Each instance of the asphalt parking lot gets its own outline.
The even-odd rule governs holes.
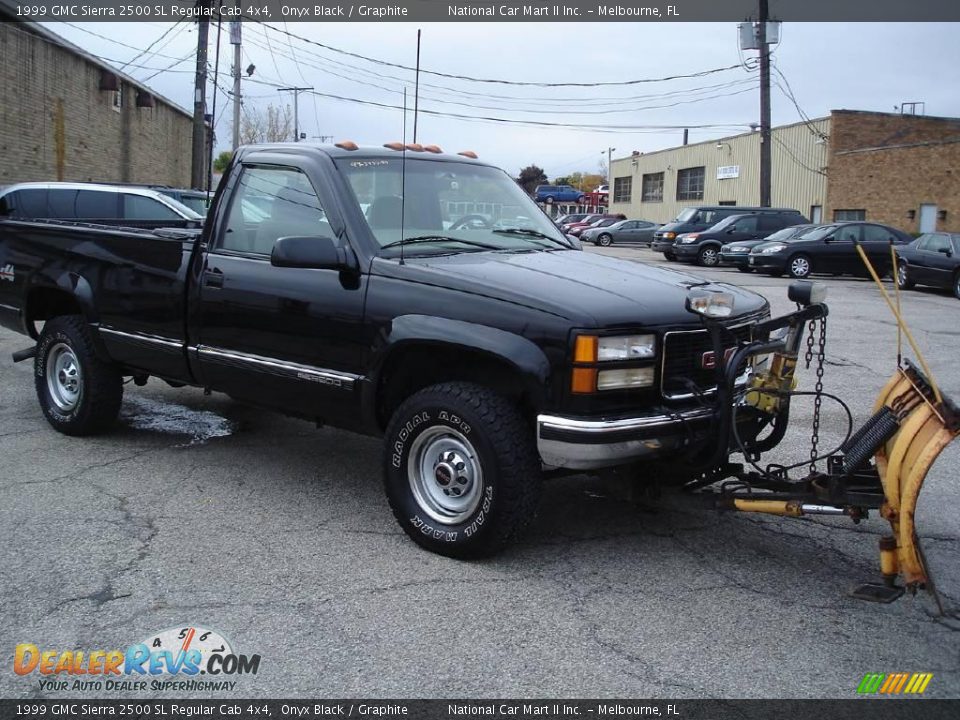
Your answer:
[[[930,565],[952,617],[938,618],[928,596],[906,597],[892,605],[873,605],[847,597],[851,586],[878,578],[876,544],[886,525],[875,517],[857,526],[844,519],[795,520],[715,514],[669,494],[654,505],[629,502],[620,487],[579,475],[547,483],[539,516],[525,542],[486,562],[459,562],[420,551],[395,524],[380,487],[380,442],[241,406],[222,396],[150,382],[144,389],[128,385],[122,421],[113,434],[84,440],[57,435],[43,420],[34,395],[31,363],[12,364],[9,353],[27,345],[23,337],[0,329],[0,625],[0,697],[77,697],[83,693],[40,691],[36,675],[21,678],[10,671],[17,642],[64,650],[122,648],[167,628],[197,626],[219,630],[238,652],[262,655],[258,674],[238,677],[234,697],[851,697],[865,672],[934,672],[927,696],[960,697],[960,443],[946,451],[929,475],[917,519]],[[848,401],[859,420],[865,419],[874,396],[895,368],[895,322],[868,280],[827,278],[830,309],[825,387]],[[960,398],[960,301],[940,291],[914,291],[905,295],[905,313],[945,392]],[[786,281],[722,268],[698,273],[753,288],[770,298],[775,311],[787,311]],[[810,405],[797,403],[793,429],[775,457],[799,460],[808,454]],[[824,441],[837,439],[842,414],[825,402]],[[658,262],[647,249],[614,247],[590,251]],[[93,691],[88,697],[129,695]]]

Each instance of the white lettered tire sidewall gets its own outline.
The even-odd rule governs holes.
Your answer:
[[[526,448],[515,451],[516,437],[506,442],[507,436],[524,432],[518,426],[520,414],[501,420],[502,416],[511,412],[500,407],[490,408],[506,401],[476,386],[463,383],[447,383],[422,390],[404,402],[394,415],[387,430],[384,452],[384,479],[387,496],[396,518],[406,533],[422,547],[445,556],[467,558],[488,555],[499,549],[525,526],[534,512],[529,501],[539,481],[539,466],[534,468]],[[472,445],[482,473],[477,504],[462,521],[454,523],[441,522],[430,515],[416,498],[412,481],[410,456],[420,436],[436,427],[449,428]]]

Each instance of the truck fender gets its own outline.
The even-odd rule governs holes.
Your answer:
[[[538,405],[546,391],[550,372],[550,362],[542,350],[530,340],[515,333],[484,325],[439,317],[412,314],[398,317],[393,320],[388,333],[383,336],[375,348],[372,368],[365,384],[367,392],[364,401],[369,418],[376,413],[376,396],[383,370],[395,354],[414,345],[437,345],[446,348],[480,353],[515,370],[522,384],[523,389]]]
[[[39,339],[35,324],[29,320],[31,299],[44,290],[57,290],[73,299],[79,307],[80,311],[87,323],[95,327],[99,320],[99,314],[96,309],[93,290],[89,282],[80,274],[65,270],[55,277],[44,274],[35,274],[28,281],[22,315],[25,333],[34,339]],[[105,360],[109,360],[109,356],[98,332],[93,332],[95,350]]]

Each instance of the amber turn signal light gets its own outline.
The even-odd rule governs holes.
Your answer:
[[[577,363],[592,363],[597,362],[598,340],[596,336],[581,335],[576,338],[574,352],[574,361]]]

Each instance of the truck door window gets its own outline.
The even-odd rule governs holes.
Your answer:
[[[269,256],[277,239],[290,236],[334,236],[315,191],[306,176],[297,169],[278,167],[244,167],[233,195],[225,229],[219,245],[224,250]]]

